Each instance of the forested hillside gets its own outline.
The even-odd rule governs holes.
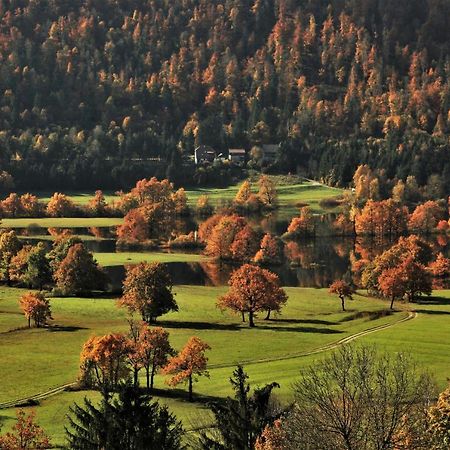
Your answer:
[[[197,144],[209,144],[219,151],[281,142],[278,161],[271,171],[292,172],[299,168],[304,174],[338,185],[348,184],[360,162],[384,170],[387,178],[415,176],[419,184],[426,184],[430,175],[439,175],[450,191],[450,83],[450,0],[0,0],[0,160],[4,189],[13,181],[18,189],[71,188],[119,188],[144,175],[170,176],[174,181],[205,183],[209,179],[194,169],[180,170],[181,163]]]

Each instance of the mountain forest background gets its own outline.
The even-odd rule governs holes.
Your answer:
[[[335,185],[347,186],[359,164],[367,164],[387,179],[404,179],[413,174],[420,186],[426,184],[431,176],[439,180],[446,192],[450,192],[450,51],[450,0],[4,0],[0,0],[0,189],[14,183],[17,189],[117,189],[134,184],[137,178],[154,175],[169,178],[176,183],[203,185],[234,175],[228,164],[218,163],[211,168],[197,167],[187,159],[197,145],[205,144],[226,155],[228,148],[252,149],[250,167],[258,167],[255,148],[264,144],[281,143],[276,163],[263,170],[276,173],[299,173]]]

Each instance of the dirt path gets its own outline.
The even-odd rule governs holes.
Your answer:
[[[241,364],[258,364],[277,361],[300,358],[332,350],[373,333],[384,330],[416,318],[418,314],[414,311],[408,311],[408,315],[392,323],[381,325],[364,330],[323,346],[314,349],[306,352],[301,352],[289,355],[273,358],[242,361]],[[31,401],[39,401],[58,394],[75,385],[77,383],[73,382],[74,383],[69,383],[38,394],[11,401],[0,403],[0,409],[12,408]],[[236,364],[227,364],[210,365],[208,369],[216,369],[220,368],[235,367]]]
[[[364,330],[346,337],[339,340],[314,349],[309,351],[296,353],[280,357],[264,359],[241,361],[241,364],[257,364],[284,360],[295,359],[316,354],[335,349],[342,345],[349,343],[360,338],[376,332],[384,330],[416,318],[418,314],[414,311],[408,311],[408,315],[392,323],[381,325]],[[210,365],[208,369],[234,367],[237,365],[235,364],[231,364],[226,364]]]

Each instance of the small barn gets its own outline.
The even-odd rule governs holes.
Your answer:
[[[194,156],[195,164],[197,165],[207,163],[213,163],[216,157],[216,152],[212,147],[205,145],[201,145],[196,148],[194,152]]]
[[[239,165],[243,165],[245,162],[246,157],[246,153],[245,149],[229,149],[229,154],[228,159],[233,163]]]

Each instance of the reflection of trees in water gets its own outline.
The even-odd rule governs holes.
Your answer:
[[[219,262],[212,261],[214,262],[207,262],[199,263],[199,265],[203,271],[204,275],[204,284],[206,285],[219,286],[227,284],[232,272],[238,267],[227,264],[222,264]]]
[[[350,263],[349,258],[350,252],[353,247],[353,241],[350,239],[333,239],[322,238],[298,241],[291,241],[286,244],[286,256],[290,264],[284,269],[295,274],[295,284],[291,280],[290,285],[306,287],[327,287],[333,281],[344,276],[348,270]]]

